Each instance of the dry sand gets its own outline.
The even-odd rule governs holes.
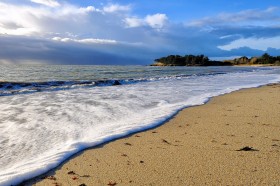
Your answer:
[[[82,152],[46,174],[30,181],[26,185],[85,185],[89,186],[96,185],[218,185],[280,185],[280,85],[275,84],[258,88],[246,89],[211,99],[207,104],[183,110],[168,122],[157,128],[129,136]],[[253,151],[237,151],[246,146],[253,147]]]

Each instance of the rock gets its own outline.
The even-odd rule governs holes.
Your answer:
[[[260,151],[258,150],[248,146],[246,146],[242,148],[236,151]]]
[[[122,84],[117,80],[115,80],[113,84],[113,86],[120,85]]]

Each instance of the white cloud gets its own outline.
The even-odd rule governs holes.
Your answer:
[[[40,31],[40,30],[34,23],[34,15],[38,15],[36,16],[38,17],[46,13],[39,8],[38,9],[34,9],[30,7],[24,6],[20,7],[16,6],[10,4],[0,3],[0,32],[1,34],[20,35],[29,35],[34,34]],[[14,25],[14,27],[8,26],[10,25]]]
[[[39,36],[46,35],[50,33],[54,33],[58,31],[64,30],[64,32],[67,32],[69,28],[75,27],[74,22],[80,23],[87,19],[84,18],[88,14],[92,12],[98,12],[99,10],[94,8],[93,6],[79,7],[67,4],[60,5],[59,7],[34,7],[26,5],[16,5],[5,3],[0,3],[0,34],[19,35],[27,35],[29,36],[34,35]]]
[[[56,1],[54,0],[30,0],[30,1],[35,3],[40,4],[51,7],[57,7],[61,5]]]
[[[166,15],[164,14],[156,14],[152,15],[147,15],[145,19],[146,23],[153,28],[162,28],[167,21],[168,19]]]
[[[29,36],[37,33],[40,31],[36,28],[23,28],[11,29],[7,29],[2,27],[2,29],[0,26],[0,33],[2,34],[17,35],[22,35]]]
[[[132,27],[149,26],[153,28],[158,29],[159,29],[163,28],[166,23],[168,19],[168,18],[165,14],[161,14],[157,13],[159,14],[148,15],[143,19],[137,18],[135,17],[125,18],[124,21],[127,27],[134,28]]]
[[[99,10],[92,6],[82,7],[78,7],[70,5],[64,5],[64,6],[54,12],[53,13],[59,17],[61,17],[71,15],[76,15],[78,16],[83,14],[87,14],[91,12],[98,12]],[[50,16],[48,17],[54,17],[52,16],[54,15]]]
[[[220,49],[230,51],[230,50],[239,48],[244,47],[248,47],[252,49],[262,50],[264,51],[270,48],[280,49],[280,36],[276,36],[278,37],[266,38],[253,38],[255,37],[248,38],[244,38],[238,39],[226,45],[220,46],[217,47],[220,48]]]
[[[125,18],[124,23],[125,21],[126,26],[131,28],[135,27],[139,27],[144,25],[145,23],[143,19],[135,18],[136,17],[132,17],[130,18]]]
[[[67,38],[56,37],[52,38],[54,41],[69,42],[73,42],[87,44],[117,44],[117,41],[116,40],[100,39],[89,38],[85,39],[79,39]]]
[[[198,26],[215,25],[234,24],[232,23],[239,24],[248,24],[248,22],[251,26],[253,24],[260,25],[262,21],[263,23],[264,21],[266,25],[269,22],[274,23],[273,20],[275,20],[279,22],[280,18],[279,16],[273,14],[280,8],[274,7],[269,7],[269,8],[262,10],[254,9],[244,10],[239,12],[233,13],[221,13],[216,16],[212,17],[204,17],[204,18],[192,21],[189,23],[187,23],[187,26]]]
[[[105,6],[103,9],[104,12],[112,13],[119,12],[126,12],[131,10],[131,6],[129,5],[125,5],[125,6],[117,4],[110,4],[112,5]]]
[[[152,28],[156,31],[161,30],[165,25],[168,19],[165,14],[159,14],[148,15],[142,18],[138,18],[135,16],[130,16],[131,5],[123,5],[115,4],[107,5],[98,9],[93,6],[78,6],[61,1],[60,6],[41,6],[26,4],[0,3],[0,34],[16,35],[33,36],[37,38],[48,38],[50,39],[55,37],[68,38],[107,38],[108,36],[116,40],[128,43],[143,43],[149,40],[149,36],[144,33],[142,29],[132,30],[126,28],[128,27],[139,27],[143,26],[143,29],[148,29]],[[36,2],[45,3],[47,2],[52,5],[50,2],[57,2],[55,1],[49,1],[35,0]],[[76,37],[69,36],[69,32]],[[117,12],[119,13],[117,15],[113,14]],[[140,39],[139,34],[143,36]],[[97,40],[93,40],[92,42],[97,42]]]
[[[79,8],[79,10],[86,13],[89,12],[98,11],[98,9],[96,9],[92,6],[90,6],[83,8]]]

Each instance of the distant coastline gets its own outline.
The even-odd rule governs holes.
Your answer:
[[[154,63],[149,66],[237,66],[280,66],[280,56],[272,56],[266,53],[261,56],[257,57],[253,57],[249,58],[245,56],[238,58],[228,60],[218,61],[214,60],[210,60],[207,56],[201,55],[187,55],[183,56],[177,55],[170,55],[166,57],[162,57],[154,60]]]

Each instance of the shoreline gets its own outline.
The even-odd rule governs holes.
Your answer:
[[[245,65],[241,64],[239,65],[234,65],[232,66],[239,67],[280,67],[279,65],[267,64],[250,64],[252,65],[248,64],[243,64]]]
[[[88,185],[107,185],[126,184],[130,185],[149,184],[155,185],[174,184],[225,184],[229,183],[233,184],[250,183],[280,183],[276,176],[272,182],[268,182],[267,175],[263,178],[253,177],[249,183],[238,178],[239,174],[226,179],[221,178],[230,175],[230,171],[231,167],[222,168],[221,165],[226,165],[230,164],[225,157],[226,154],[239,165],[243,165],[241,159],[234,158],[234,154],[239,153],[240,157],[250,158],[250,155],[260,155],[260,157],[267,156],[275,162],[279,161],[280,140],[276,136],[272,145],[274,151],[270,153],[262,153],[263,146],[257,143],[247,144],[242,144],[243,136],[237,138],[237,134],[232,134],[224,135],[221,129],[221,134],[216,132],[222,128],[235,128],[227,116],[228,112],[232,112],[238,108],[247,107],[246,102],[239,103],[238,107],[234,109],[228,109],[212,115],[218,114],[220,117],[214,118],[210,115],[203,115],[210,111],[229,97],[241,96],[256,91],[261,91],[253,98],[261,96],[266,93],[265,97],[269,97],[269,91],[276,91],[274,98],[280,91],[280,84],[273,85],[267,85],[256,88],[243,89],[227,94],[218,96],[210,99],[206,104],[187,108],[182,110],[169,120],[158,127],[131,135],[82,151],[68,159],[59,166],[45,174],[32,179],[23,183],[26,185],[48,185],[52,184],[59,185],[79,185],[83,184]],[[236,152],[244,146],[249,146],[260,151],[248,152]],[[232,137],[240,141],[238,146],[230,143]],[[250,120],[256,120],[261,117],[252,112]],[[274,169],[270,170],[272,175],[279,175],[280,172]],[[268,121],[258,128],[272,125]],[[235,103],[234,102],[229,105],[225,102],[226,107],[232,107]],[[249,137],[250,141],[255,137],[253,132]],[[252,122],[247,122],[246,127],[252,126]],[[275,106],[280,109],[280,100],[278,95],[279,104]],[[208,127],[214,127],[212,131],[207,131]],[[275,132],[279,134],[279,125]],[[223,176],[212,176],[217,173]],[[241,121],[248,118],[240,117]],[[221,124],[217,126],[211,123],[217,123]],[[199,178],[195,173],[200,172]],[[213,121],[209,123],[209,116]],[[252,108],[256,109],[254,103]],[[275,120],[279,122],[279,117]],[[222,163],[214,164],[221,161]]]

